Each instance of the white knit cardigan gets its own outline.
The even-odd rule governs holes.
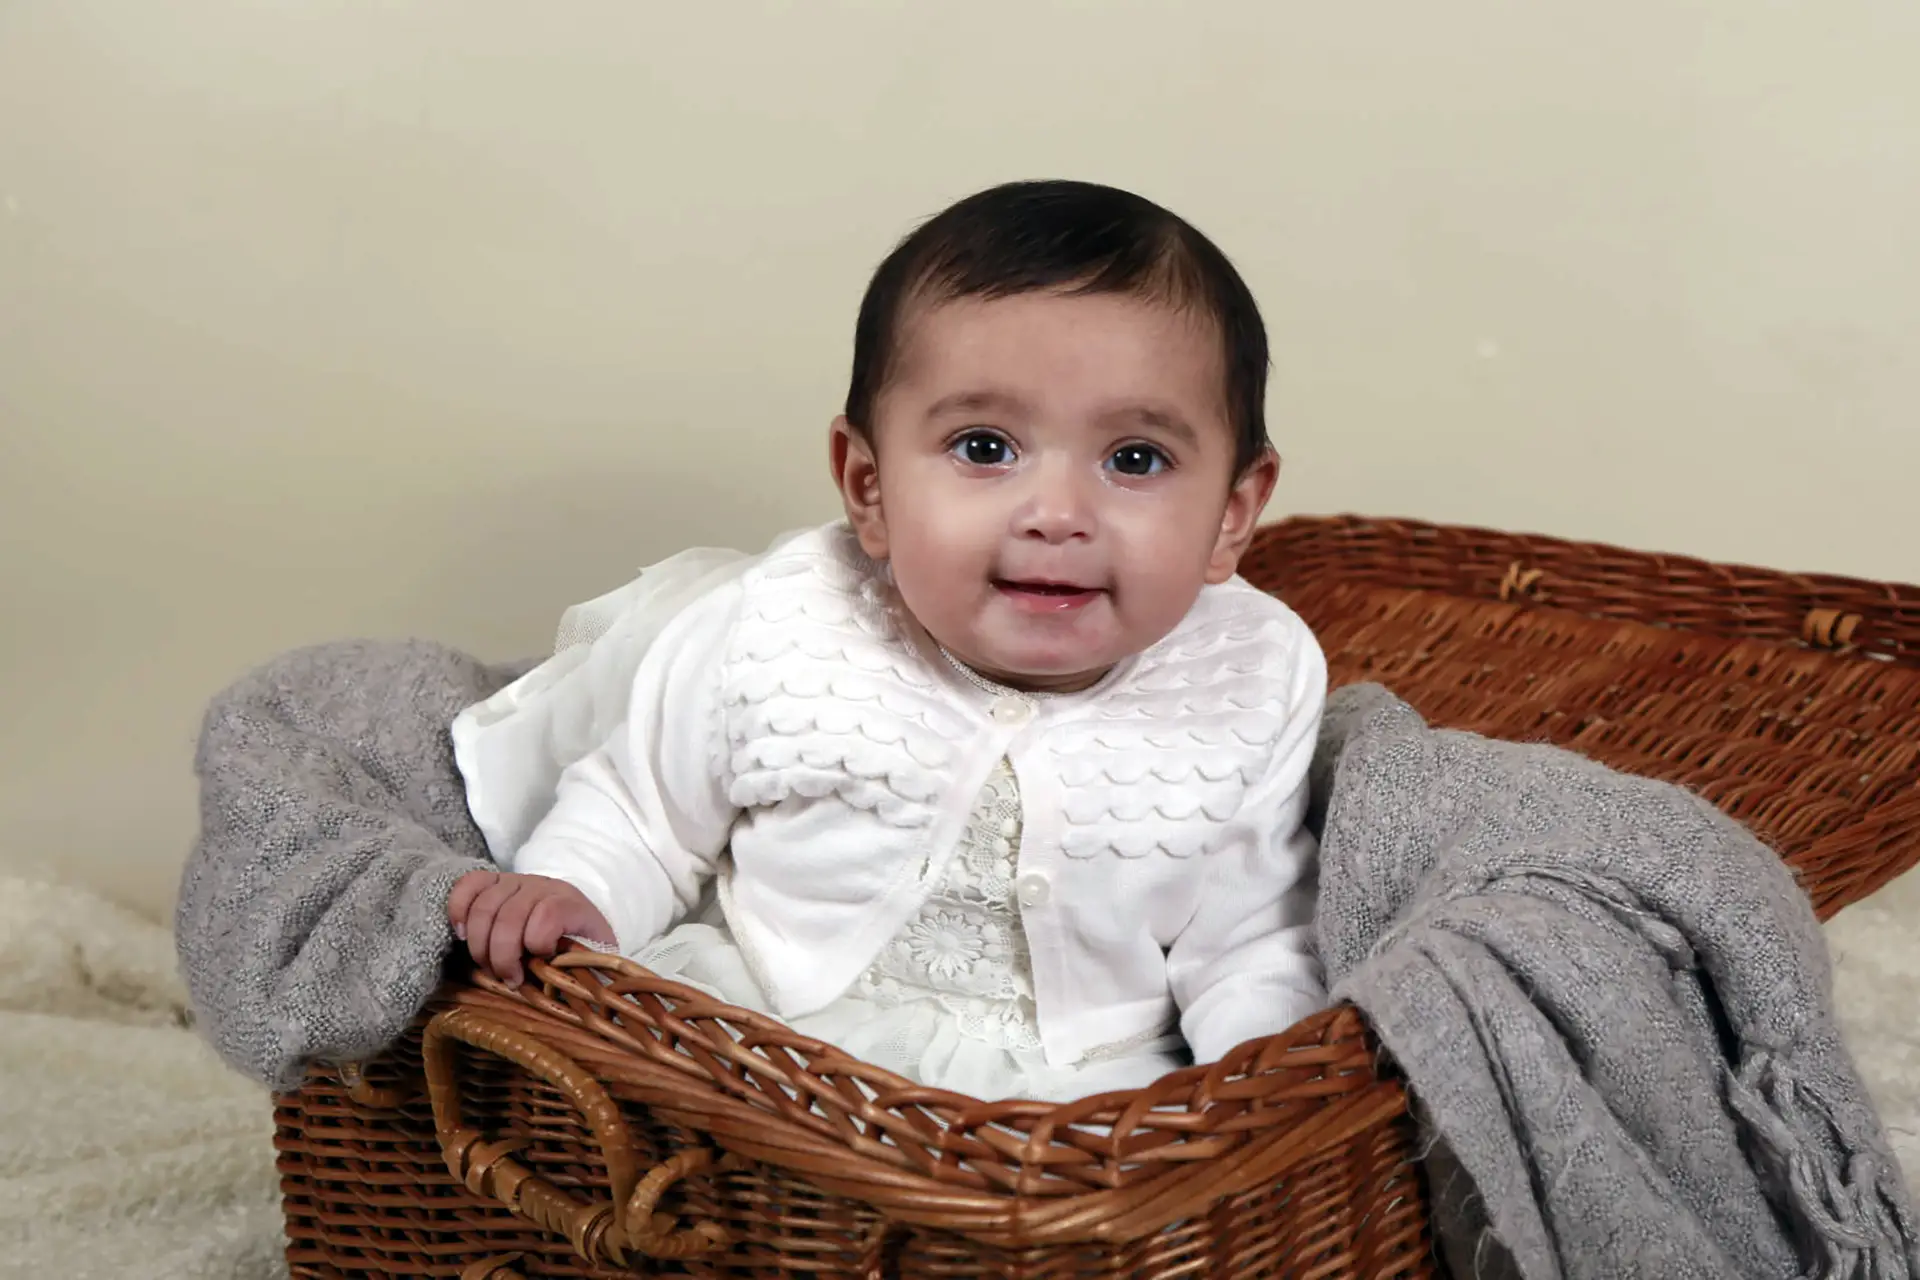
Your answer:
[[[1172,634],[1080,694],[1049,697],[997,694],[964,677],[898,611],[897,598],[842,523],[796,536],[681,610],[645,649],[618,729],[561,775],[556,801],[510,858],[512,869],[571,881],[602,910],[627,952],[658,938],[689,911],[713,876],[730,926],[779,1013],[790,1018],[816,1011],[846,991],[939,883],[989,771],[1004,756],[1017,776],[1024,817],[1016,891],[1031,956],[1038,1019],[1048,1060],[1058,1066],[1177,1025],[1200,1062],[1288,1025],[1323,1006],[1323,979],[1310,947],[1315,847],[1304,827],[1307,767],[1325,697],[1325,660],[1308,628],[1285,604],[1237,579],[1208,589]]]

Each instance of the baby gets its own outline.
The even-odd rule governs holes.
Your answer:
[[[1268,346],[1254,298],[1223,254],[1189,224],[1140,196],[1092,184],[1036,181],[999,187],[960,201],[910,234],[876,270],[858,314],[850,391],[828,447],[846,519],[787,539],[678,607],[639,657],[617,730],[562,772],[551,806],[517,848],[493,850],[510,872],[473,872],[456,883],[447,911],[477,964],[510,983],[569,936],[598,945],[922,1083],[979,1097],[1061,1100],[1134,1087],[1292,1024],[1326,1000],[1310,937],[1317,850],[1302,821],[1327,672],[1315,639],[1293,611],[1235,576],[1278,474],[1263,418]]]

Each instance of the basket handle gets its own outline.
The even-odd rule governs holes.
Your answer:
[[[616,1103],[586,1069],[540,1039],[471,1010],[456,1008],[433,1017],[424,1032],[420,1049],[437,1135],[450,1172],[476,1195],[491,1196],[542,1228],[567,1238],[584,1260],[624,1266],[628,1248],[655,1259],[677,1260],[715,1252],[730,1244],[726,1229],[710,1221],[680,1230],[669,1216],[654,1213],[661,1196],[681,1179],[713,1166],[711,1153],[698,1147],[682,1151],[641,1176],[636,1167],[631,1132]],[[526,1144],[524,1139],[491,1140],[465,1123],[455,1069],[455,1044],[465,1044],[509,1061],[560,1091],[586,1119],[604,1156],[613,1199],[608,1203],[588,1203],[553,1185],[511,1156]]]

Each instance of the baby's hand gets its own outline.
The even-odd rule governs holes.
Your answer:
[[[463,876],[455,883],[448,900],[448,917],[457,937],[464,939],[476,964],[508,984],[518,986],[523,979],[522,960],[525,955],[552,956],[564,936],[577,936],[612,946],[616,941],[612,929],[598,909],[572,884],[548,877],[477,870]]]

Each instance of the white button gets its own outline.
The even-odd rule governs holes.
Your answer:
[[[1016,697],[1006,696],[996,700],[991,709],[991,716],[1000,724],[1013,725],[1024,723],[1031,715],[1031,706],[1027,701]]]
[[[1050,882],[1045,875],[1036,872],[1022,875],[1017,880],[1015,886],[1019,902],[1023,907],[1034,908],[1042,907],[1050,900],[1051,892]]]

